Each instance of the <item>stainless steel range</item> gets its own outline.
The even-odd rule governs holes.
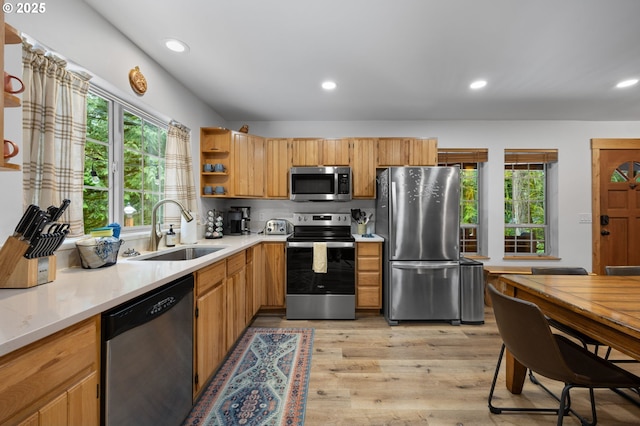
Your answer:
[[[355,319],[355,240],[351,233],[350,213],[295,213],[293,217],[294,230],[292,235],[287,238],[286,250],[287,262],[287,272],[286,315],[287,319]]]

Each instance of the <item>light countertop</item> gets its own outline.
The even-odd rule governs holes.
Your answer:
[[[144,294],[176,279],[264,241],[286,241],[286,235],[270,236],[253,234],[244,236],[226,236],[221,239],[203,239],[198,241],[197,246],[219,245],[226,247],[219,251],[193,260],[177,261],[142,261],[131,258],[120,257],[115,265],[98,269],[67,268],[57,270],[55,281],[26,289],[0,289],[0,356],[4,355],[88,318],[101,313],[138,296]],[[376,235],[372,239],[355,234],[356,242],[383,242],[382,238]]]

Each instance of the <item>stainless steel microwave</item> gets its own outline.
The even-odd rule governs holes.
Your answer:
[[[350,201],[352,198],[352,175],[350,167],[294,167],[290,169],[290,200],[297,201]]]

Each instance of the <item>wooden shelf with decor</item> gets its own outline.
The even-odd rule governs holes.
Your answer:
[[[4,71],[4,45],[19,44],[22,42],[20,34],[14,27],[4,22],[4,13],[1,13],[2,21],[0,26],[0,30],[2,33],[0,37],[3,41],[3,47],[0,51],[0,65]],[[0,109],[11,107],[20,107],[21,103],[20,98],[12,94],[5,92],[1,102]],[[20,165],[10,163],[3,158],[5,157],[0,157],[0,171],[17,171],[21,169]],[[3,141],[4,139],[4,114],[0,114],[0,131],[3,135]]]
[[[208,197],[223,198],[231,195],[232,183],[230,174],[231,160],[231,145],[232,131],[228,129],[219,127],[202,127],[200,131],[200,197]],[[210,186],[214,188],[221,185],[225,190],[225,194],[208,194],[204,191],[206,186]],[[225,172],[205,171],[205,164],[222,164]]]

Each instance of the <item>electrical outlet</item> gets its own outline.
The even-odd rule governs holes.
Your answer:
[[[259,214],[259,219],[260,221],[264,221],[266,220],[265,213],[261,212]]]

